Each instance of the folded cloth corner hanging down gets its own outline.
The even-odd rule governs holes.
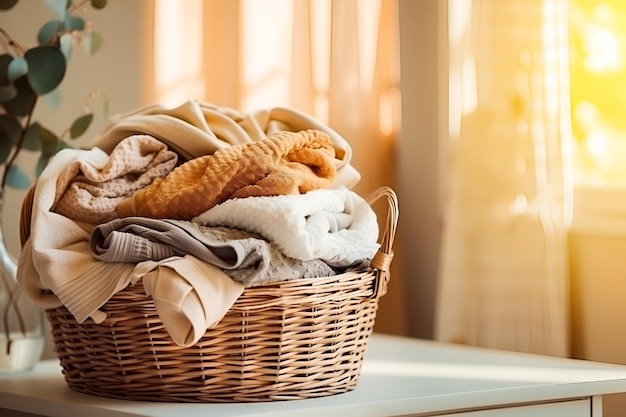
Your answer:
[[[177,345],[187,347],[192,346],[205,334],[206,330],[220,321],[243,292],[244,285],[232,279],[216,266],[198,259],[190,255],[168,258],[158,262],[149,261],[138,264],[136,271],[143,279],[143,285],[147,295],[152,296],[158,314],[170,336]]]
[[[177,153],[182,161],[189,160],[214,153],[218,150],[231,146],[265,139],[279,131],[297,132],[307,130],[318,130],[327,134],[331,140],[335,153],[333,161],[336,169],[336,176],[331,188],[343,186],[351,190],[360,180],[360,173],[351,165],[352,151],[348,142],[340,135],[328,126],[307,114],[292,108],[277,107],[246,113],[227,107],[191,100],[171,109],[161,105],[150,105],[113,117],[111,122],[95,140],[93,144],[109,154],[120,141],[129,136],[137,134],[144,134],[152,136],[167,144],[169,148]]]

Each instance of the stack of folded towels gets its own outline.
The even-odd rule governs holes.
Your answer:
[[[39,178],[34,191],[29,235],[20,254],[17,277],[28,293],[43,308],[67,307],[79,323],[89,319],[102,323],[107,315],[99,309],[116,293],[141,281],[147,294],[152,296],[158,313],[174,342],[182,346],[194,345],[210,327],[220,321],[245,288],[288,280],[325,277],[366,266],[379,248],[377,217],[365,200],[351,190],[361,177],[351,163],[351,146],[333,130],[305,114],[289,108],[275,108],[249,114],[192,100],[172,109],[154,105],[116,117],[89,150],[64,149],[55,156]]]

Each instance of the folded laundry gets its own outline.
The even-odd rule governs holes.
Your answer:
[[[242,229],[259,234],[274,244],[287,256],[301,260],[321,259],[330,265],[337,267],[344,267],[362,259],[371,259],[379,248],[377,241],[379,231],[375,212],[365,200],[354,192],[343,187],[336,189],[324,189],[316,190],[300,195],[270,196],[254,197],[228,200],[193,218],[192,222],[208,226],[222,226]]]
[[[248,287],[280,281],[335,275],[335,271],[326,263],[318,259],[307,261],[301,261],[286,257],[273,245],[258,235],[243,230],[220,227],[206,227],[186,221],[167,219],[155,219],[139,217],[128,217],[113,220],[95,227],[92,232],[90,240],[90,249],[95,258],[105,262],[127,262],[160,261],[170,257],[191,255],[201,261],[209,263],[221,269],[226,275]]]
[[[144,135],[133,135],[119,142],[108,157],[105,163],[100,166],[93,165],[90,160],[79,157],[72,160],[59,174],[58,182],[65,185],[57,190],[60,194],[51,210],[72,219],[96,224],[118,217],[115,209],[118,204],[138,190],[152,183],[154,179],[164,177],[177,165],[177,154],[169,150],[164,143],[150,136]]]
[[[277,107],[246,113],[230,108],[194,100],[190,100],[176,107],[169,108],[159,104],[154,104],[112,117],[110,124],[96,139],[92,145],[110,153],[117,143],[129,136],[140,134],[150,135],[165,143],[180,156],[181,161],[189,160],[213,153],[217,150],[238,144],[256,141],[266,138],[279,131],[297,132],[302,130],[315,129],[326,133],[330,138],[335,151],[334,164],[338,173],[332,187],[344,186],[350,189],[360,180],[360,173],[351,165],[352,151],[348,142],[334,130],[307,114],[292,108]]]
[[[177,345],[189,347],[194,344],[205,334],[206,330],[221,320],[244,290],[243,284],[234,281],[215,266],[199,260],[191,255],[183,257],[168,258],[158,262],[148,261],[137,265],[137,273],[143,277],[143,285],[147,295],[152,296],[156,310],[167,331]]]
[[[131,274],[134,268],[133,264],[106,264],[95,259],[89,252],[89,239],[93,224],[75,221],[51,210],[59,198],[67,188],[70,178],[61,179],[60,174],[68,167],[81,161],[92,165],[98,169],[102,169],[108,161],[108,155],[99,149],[95,148],[90,150],[63,149],[55,155],[39,177],[34,191],[30,234],[20,254],[17,273],[18,280],[26,290],[31,298],[44,308],[50,308],[65,305],[78,321],[82,322],[90,317],[98,323],[106,319],[106,314],[99,310],[113,295],[131,283]]]
[[[98,323],[107,319],[101,307],[120,290],[142,281],[146,294],[151,295],[161,319],[177,344],[188,346],[196,342],[208,328],[221,319],[246,287],[300,278],[327,277],[353,268],[364,269],[379,247],[377,217],[369,205],[350,189],[361,177],[350,164],[351,150],[347,142],[330,128],[295,110],[278,108],[248,114],[192,101],[172,110],[153,105],[116,118],[89,150],[65,149],[58,152],[41,174],[33,191],[30,225],[19,260],[18,279],[31,297],[44,309],[64,305],[80,324],[89,318]]]
[[[316,189],[330,187],[337,173],[333,164],[334,150],[327,134],[317,130],[307,130],[296,132],[281,131],[274,134],[266,139],[232,146],[218,150],[213,154],[200,157],[186,162],[176,168],[163,179],[158,178],[151,184],[137,191],[130,197],[120,202],[116,209],[119,217],[138,216],[157,218],[168,218],[188,220],[196,216],[227,199],[254,196],[297,194]]]

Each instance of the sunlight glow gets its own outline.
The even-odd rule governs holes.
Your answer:
[[[608,142],[606,136],[600,132],[596,132],[587,137],[585,141],[586,149],[589,154],[597,158],[605,156],[608,152]]]
[[[197,97],[199,92],[203,95],[205,83],[201,74],[202,63],[201,61],[203,44],[202,39],[202,12],[203,4],[202,0],[188,0],[184,7],[180,7],[180,2],[176,0],[155,0],[154,11],[155,15],[154,52],[155,61],[154,70],[155,86],[160,102],[167,104],[176,104],[188,97]]]
[[[477,106],[476,68],[473,54],[464,43],[467,42],[472,9],[470,1],[460,0],[449,0],[448,13],[448,31],[450,54],[449,77],[448,82],[449,99],[448,125],[450,138],[455,138],[459,135],[462,115],[473,112]]]
[[[626,2],[619,0],[604,0],[596,2],[585,0],[570,0],[570,48],[573,52],[570,60],[572,117],[573,136],[577,142],[575,157],[577,173],[576,181],[580,183],[595,184],[626,185],[626,171],[624,161],[624,153],[626,149],[626,120],[623,116],[623,110],[626,105],[626,98],[622,87],[626,82],[626,66],[624,58],[626,50]]]
[[[476,364],[457,364],[430,362],[411,363],[396,361],[386,361],[373,360],[364,362],[362,373],[372,375],[388,375],[412,377],[424,377],[447,378],[475,380],[518,381],[533,383],[558,383],[575,382],[589,378],[603,380],[622,379],[622,371],[615,371],[607,370],[603,372],[598,370],[588,371],[580,369],[561,367],[563,368],[519,366],[511,366]]]
[[[289,103],[289,82],[291,55],[291,39],[293,8],[292,2],[288,0],[268,0],[261,2],[250,0],[243,0],[241,7],[242,19],[242,63],[244,90],[250,92],[244,99],[243,110],[251,110]]]
[[[378,54],[390,51],[379,51],[380,19],[388,10],[383,0],[361,0],[342,3],[325,0],[295,2],[294,0],[241,0],[235,17],[240,31],[237,40],[238,67],[233,69],[238,86],[233,95],[238,107],[245,112],[274,107],[301,106],[322,122],[328,123],[330,107],[331,60],[335,60],[338,68],[355,68],[350,74],[339,74],[340,83],[354,83],[354,89],[346,89],[370,96],[373,88],[380,88],[373,78],[379,76],[376,65],[387,65]],[[207,94],[206,66],[221,64],[219,54],[206,58],[212,51],[202,42],[206,35],[203,18],[208,11],[202,10],[208,3],[202,0],[154,0],[154,95],[160,103],[172,106],[186,99],[205,99]],[[380,100],[378,116],[383,134],[390,134],[397,130],[396,115],[400,106],[399,90],[391,85]],[[333,42],[337,42],[336,48],[341,49],[348,45],[355,46],[345,54],[332,54]],[[355,20],[348,33],[342,33],[345,17]],[[332,28],[339,28],[339,33],[332,34]],[[352,33],[352,27],[359,33]]]
[[[584,67],[591,73],[618,72],[624,69],[624,64],[623,59],[619,52],[617,39],[613,33],[595,24],[589,24],[586,28],[585,40],[583,46],[587,54],[584,60]]]
[[[511,204],[509,208],[509,213],[513,215],[522,215],[526,213],[528,209],[529,205],[527,195],[520,193],[515,196],[514,200]]]

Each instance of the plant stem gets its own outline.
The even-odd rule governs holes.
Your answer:
[[[0,34],[2,34],[6,40],[9,47],[10,46],[18,55],[22,56],[25,54],[25,50],[20,44],[16,42],[4,28],[0,27]]]
[[[81,7],[90,2],[90,0],[82,0],[82,1],[74,5],[73,5],[68,9],[67,10],[67,15],[70,15]]]
[[[5,164],[5,169],[3,173],[2,179],[0,183],[0,192],[4,192],[9,171],[15,162],[17,157],[21,150],[29,127],[31,123],[33,114],[39,97],[36,96],[30,109],[25,123],[21,131],[20,137],[13,153],[10,157]]]

